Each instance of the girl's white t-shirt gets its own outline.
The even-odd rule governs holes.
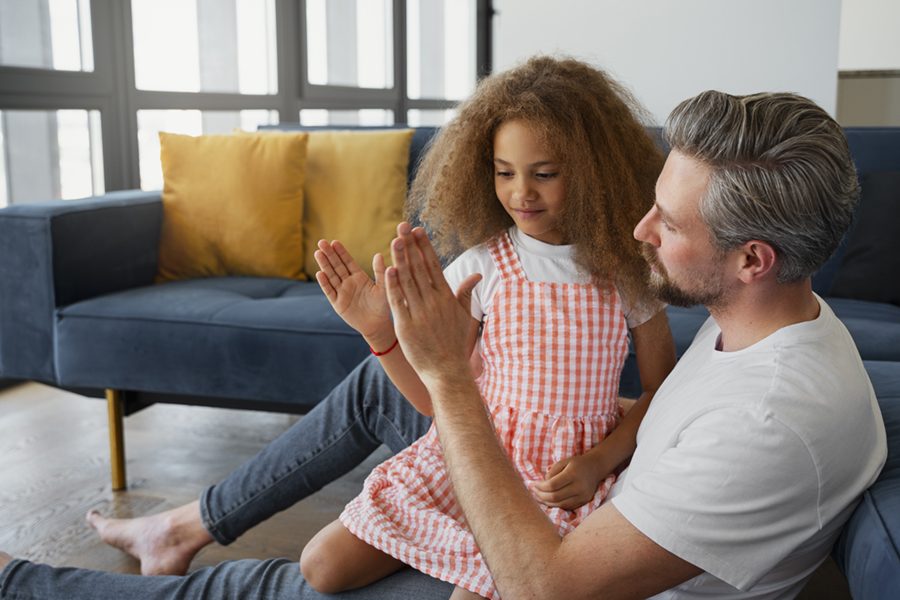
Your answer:
[[[567,283],[585,284],[590,282],[590,276],[576,262],[574,256],[575,250],[573,245],[556,245],[548,244],[528,236],[514,226],[508,229],[513,247],[521,263],[527,279],[534,282]],[[483,277],[473,290],[471,308],[472,317],[479,321],[488,313],[495,293],[501,282],[501,275],[491,257],[486,244],[481,244],[464,252],[445,269],[444,274],[451,288],[455,291],[461,282],[471,274],[480,273]],[[633,329],[647,321],[665,307],[662,303],[651,301],[632,303],[620,293],[623,311],[629,329]]]

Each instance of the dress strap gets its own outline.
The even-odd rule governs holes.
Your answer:
[[[503,233],[491,239],[488,243],[488,251],[503,280],[526,280],[525,273],[520,260],[514,249],[511,238],[508,231],[504,231]]]

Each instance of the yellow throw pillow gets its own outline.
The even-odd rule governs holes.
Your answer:
[[[188,278],[240,275],[305,279],[301,219],[303,213],[304,183],[308,133],[295,133],[278,136],[260,136],[209,135],[196,137],[160,132],[160,140],[163,177],[163,219],[159,253],[157,282]]]
[[[307,157],[303,234],[305,249],[305,273],[312,278],[319,269],[313,256],[319,239],[340,240],[365,271],[372,275],[371,263],[374,253],[382,253],[390,263],[389,245],[395,234],[396,225],[403,219],[403,205],[407,190],[407,175],[410,145],[414,131],[410,129],[370,131],[310,131]]]

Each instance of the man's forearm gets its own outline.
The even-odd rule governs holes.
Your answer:
[[[562,541],[555,528],[539,508],[498,442],[477,386],[469,379],[448,377],[428,384],[435,406],[435,421],[454,490],[470,528],[494,578],[495,584],[504,596],[514,598],[538,597],[542,595],[529,574],[536,575],[535,581],[543,581],[554,552]]]

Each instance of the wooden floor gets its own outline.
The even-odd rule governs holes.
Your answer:
[[[84,514],[94,507],[105,514],[127,517],[157,512],[194,500],[205,486],[217,481],[297,420],[297,416],[174,405],[155,405],[125,419],[129,490],[122,492],[111,492],[105,403],[38,384],[30,383],[0,391],[0,549],[16,556],[60,566],[75,566],[130,573],[140,571],[137,562],[101,543],[84,521]],[[214,564],[227,559],[282,556],[297,559],[305,542],[324,525],[336,518],[344,504],[357,493],[367,472],[388,454],[383,449],[354,471],[303,502],[259,526],[228,547],[209,546],[198,555],[191,568]]]
[[[0,391],[0,549],[16,556],[60,566],[75,566],[127,573],[140,572],[137,562],[100,542],[84,521],[84,514],[93,507],[108,515],[127,517],[155,513],[196,499],[201,489],[223,477],[297,420],[297,416],[172,405],[155,405],[125,419],[129,490],[112,493],[109,478],[106,402],[79,396],[32,382]],[[311,497],[253,529],[229,547],[210,545],[193,560],[192,569],[231,559],[277,557],[297,559],[304,544],[320,528],[337,517],[344,504],[357,493],[367,472],[388,454],[383,448],[358,468]],[[829,559],[800,596],[804,600],[849,600],[846,582]]]

